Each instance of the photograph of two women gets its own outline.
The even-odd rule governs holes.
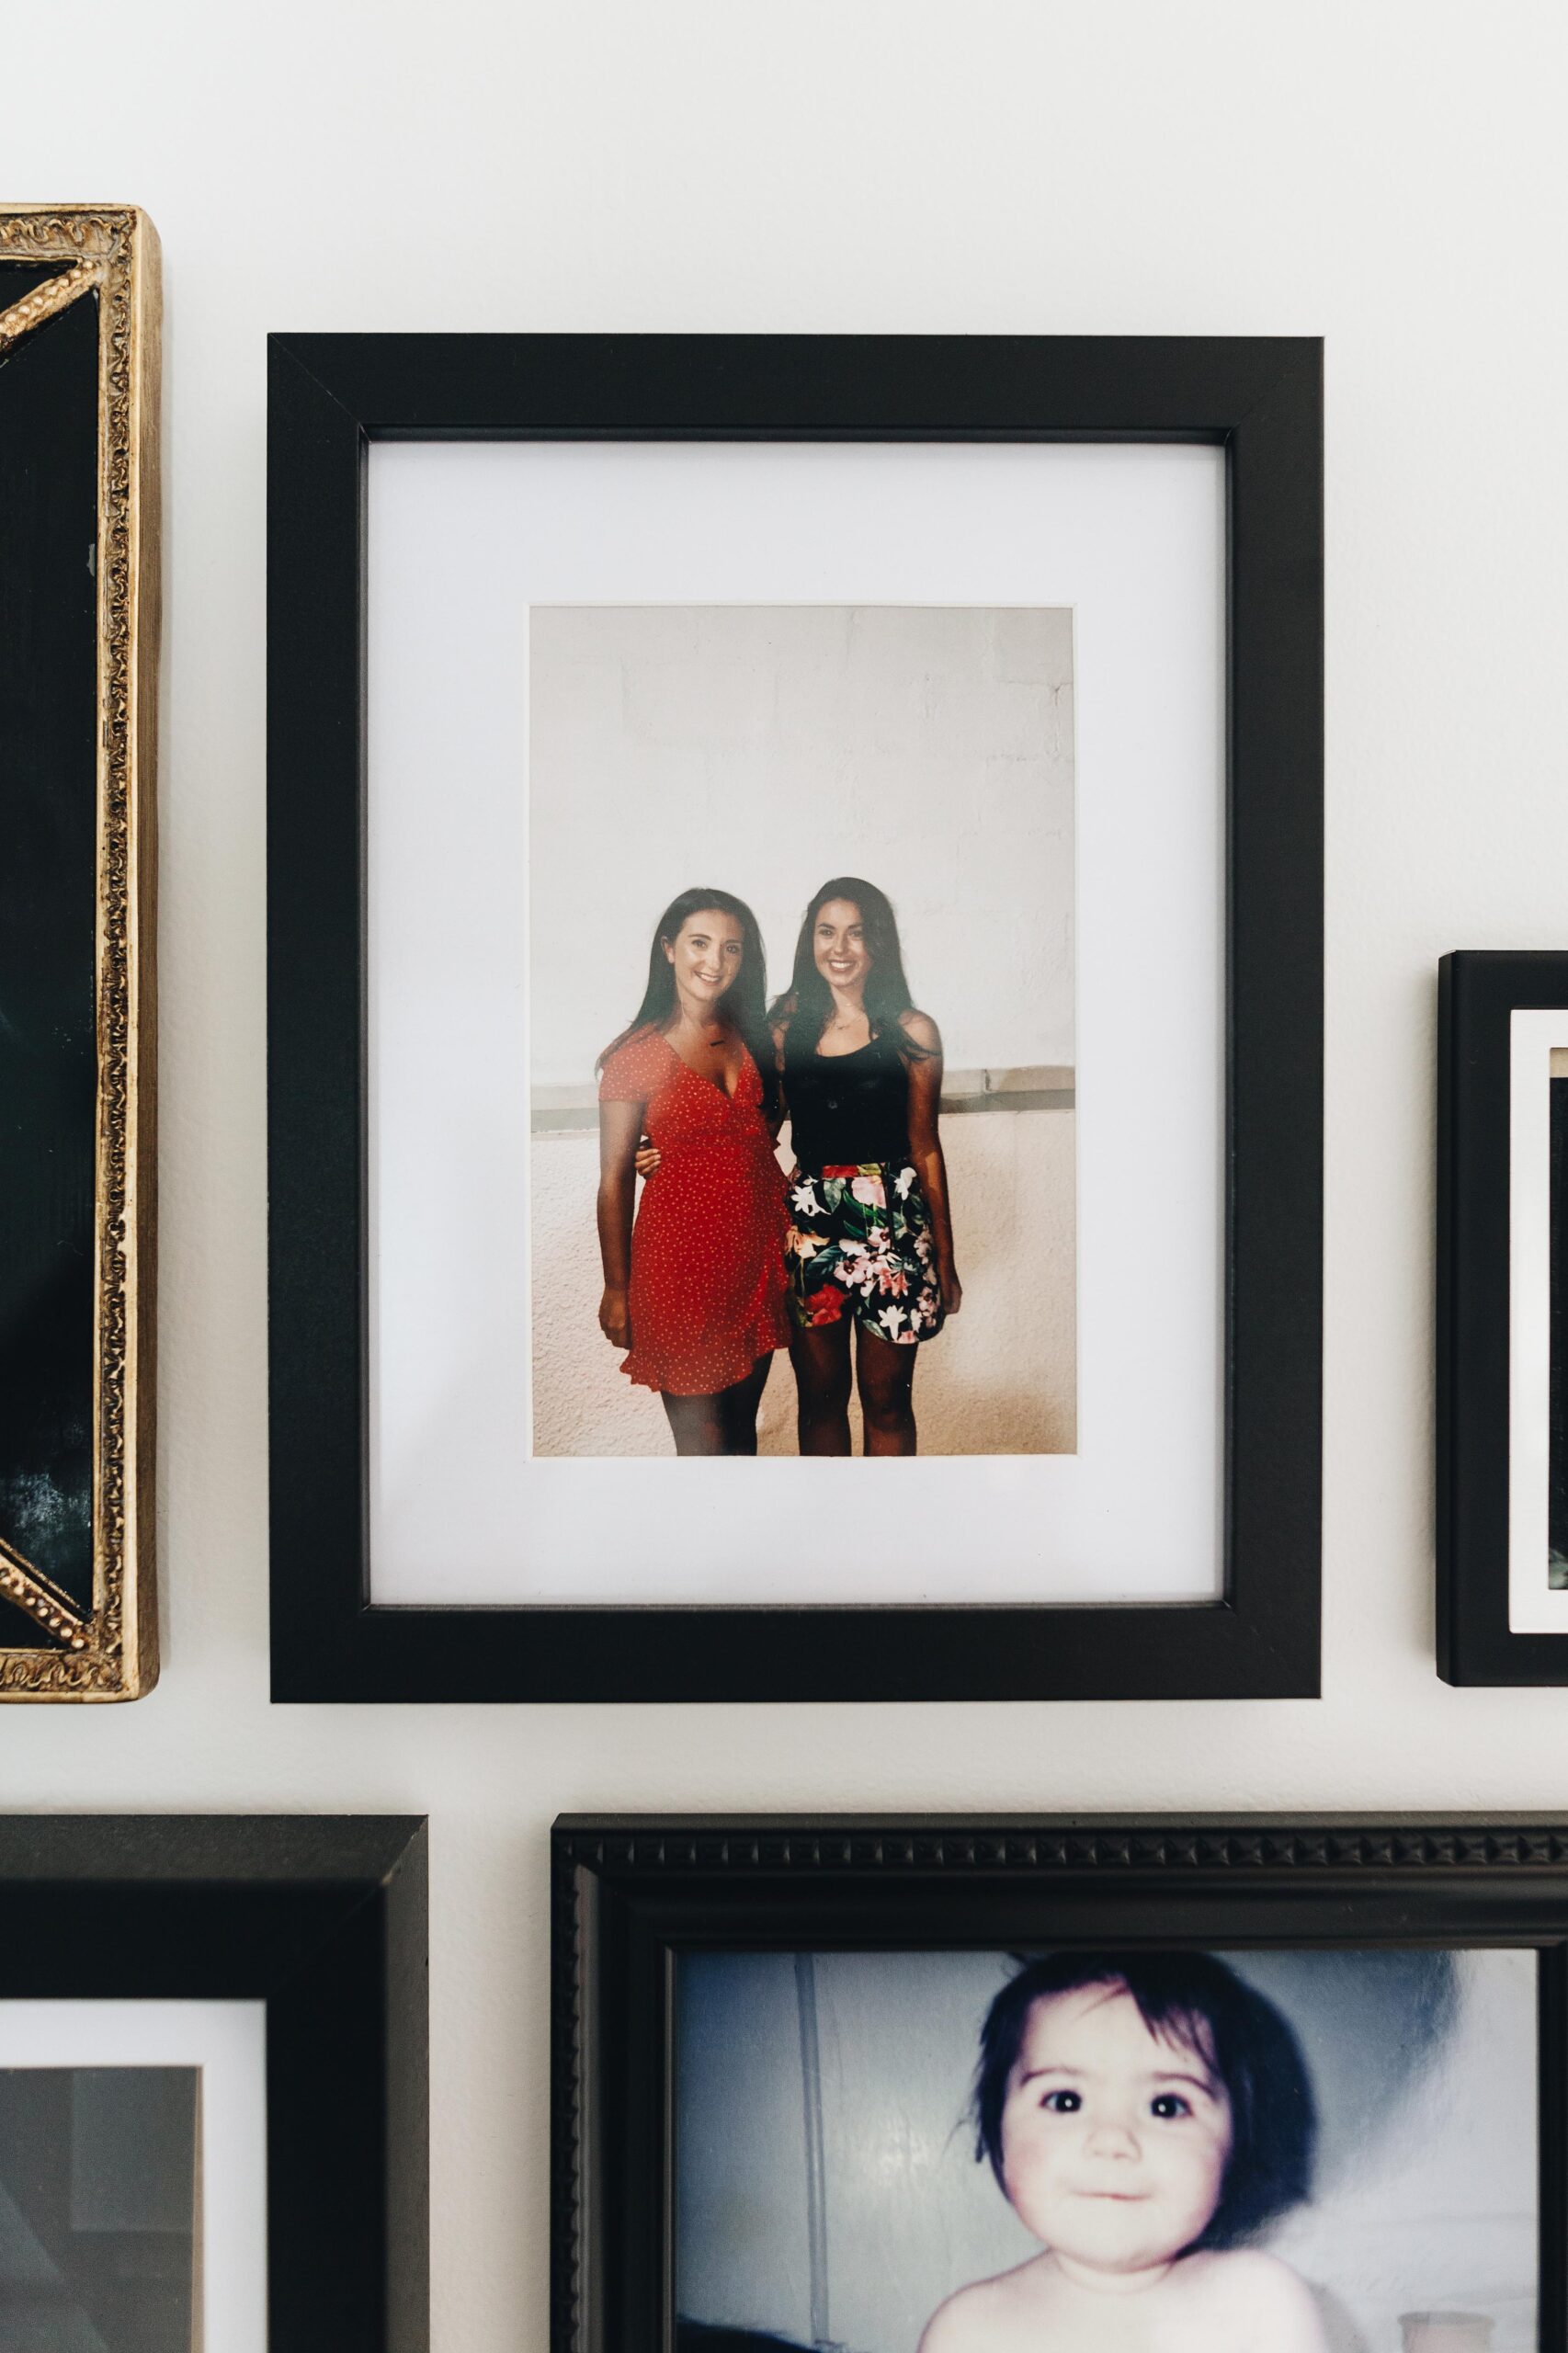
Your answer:
[[[1062,608],[823,606],[536,607],[529,621],[530,1205],[533,1451],[540,1457],[1071,1454],[1075,1449],[1075,1334],[1073,614]]]

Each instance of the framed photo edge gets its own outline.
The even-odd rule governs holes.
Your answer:
[[[1437,1670],[1443,1679],[1459,1688],[1568,1685],[1568,1634],[1513,1630],[1510,1614],[1509,1482],[1511,1451],[1511,1015],[1517,1010],[1562,1008],[1568,1044],[1568,950],[1460,950],[1441,959],[1438,983],[1436,1533]]]
[[[7,1917],[0,1999],[258,1999],[267,2005],[268,2344],[345,2353],[428,2353],[427,1836],[421,1817],[0,1815],[0,1889]]]
[[[277,1700],[654,1700],[1317,1696],[1321,1555],[1323,347],[1316,338],[281,335],[270,338],[268,540],[268,956],[273,1693]],[[368,1597],[363,635],[365,470],[372,438],[419,438],[1206,440],[1228,450],[1230,782],[1224,1599],[1213,1604],[867,1608],[375,1606]],[[294,852],[308,815],[313,857]]]
[[[91,295],[98,301],[97,687],[96,1141],[92,1475],[92,1606],[85,1611],[0,1534],[0,1595],[41,1630],[40,1645],[0,1647],[0,1700],[119,1700],[145,1696],[159,1673],[154,1499],[156,1145],[156,759],[161,607],[161,253],[152,220],[133,205],[0,206],[0,261],[56,266],[55,272],[0,315],[0,356],[67,307]]]
[[[1533,1943],[1541,1952],[1539,2026],[1540,2343],[1558,2344],[1568,2323],[1568,2244],[1556,2225],[1568,2188],[1568,1820],[1548,1814],[1126,1814],[1118,1815],[901,1816],[561,1816],[552,1827],[551,2353],[671,2345],[673,2314],[671,1955],[681,1946],[711,1950],[892,1949],[1162,1943],[1192,1949],[1220,1935],[1257,1946]],[[1135,1906],[1158,1899],[1173,1924],[1156,1938],[1136,1921]],[[1070,1926],[1045,1926],[1051,1901],[1068,1903]],[[1236,1929],[1234,1914],[1256,1906],[1255,1932]],[[950,1908],[960,1889],[964,1911],[957,1935]]]

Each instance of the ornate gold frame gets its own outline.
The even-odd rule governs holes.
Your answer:
[[[50,1639],[36,1648],[0,1648],[0,1700],[105,1700],[138,1699],[154,1685],[158,1658],[154,1551],[155,1047],[155,760],[160,604],[160,248],[151,221],[133,206],[47,205],[0,210],[0,259],[69,266],[0,314],[0,352],[93,290],[98,297],[97,1086],[92,1610],[87,1616],[0,1536],[0,1595],[30,1616]]]

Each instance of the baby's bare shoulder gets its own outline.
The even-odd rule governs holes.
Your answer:
[[[1238,2315],[1252,2327],[1268,2325],[1271,2353],[1327,2353],[1327,2343],[1315,2297],[1298,2273],[1286,2261],[1260,2250],[1240,2249],[1208,2256],[1206,2287],[1218,2311]]]
[[[979,2316],[971,2316],[970,2308],[976,2291],[967,2287],[946,2301],[929,2319],[919,2341],[917,2353],[965,2353],[965,2348],[978,2341]]]
[[[966,2286],[949,2299],[931,2318],[920,2340],[918,2353],[1009,2353],[1013,2345],[1032,2342],[1026,2326],[1031,2302],[1031,2280],[1040,2258],[1033,2258],[1012,2271]]]

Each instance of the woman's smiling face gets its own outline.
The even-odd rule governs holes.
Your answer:
[[[698,909],[687,917],[675,941],[664,940],[665,952],[673,966],[678,991],[700,1006],[714,1006],[732,984],[742,967],[744,940],[739,920],[720,911]]]
[[[815,968],[831,987],[850,993],[862,986],[872,963],[865,944],[861,910],[854,903],[837,899],[825,902],[815,915],[812,941]]]
[[[1006,2192],[1022,2221],[1075,2277],[1108,2275],[1104,2284],[1172,2261],[1202,2234],[1220,2202],[1233,2133],[1229,2097],[1214,2069],[1187,2044],[1154,2035],[1124,1986],[1109,1983],[1042,1997],[1032,2006],[1000,2119]]]

